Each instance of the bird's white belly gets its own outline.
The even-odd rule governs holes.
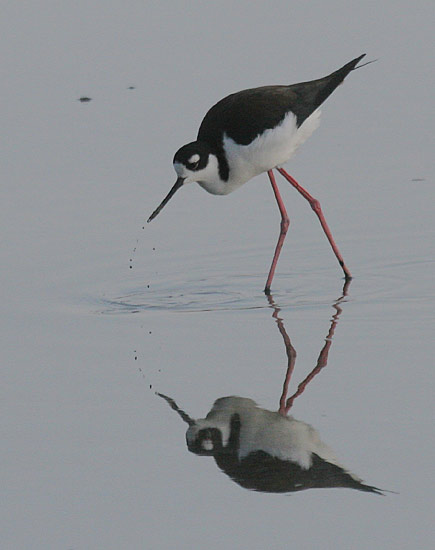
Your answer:
[[[230,138],[224,135],[224,148],[230,170],[229,179],[225,186],[225,194],[231,192],[255,176],[267,171],[286,162],[296,151],[298,147],[308,139],[320,123],[320,110],[316,109],[304,122],[298,129],[296,122],[296,116],[290,112],[284,119],[280,125],[272,129],[267,130],[247,145],[239,145]]]

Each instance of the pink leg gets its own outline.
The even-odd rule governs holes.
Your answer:
[[[267,294],[270,294],[270,289],[276,266],[284,240],[290,223],[289,219],[276,182],[275,177],[272,170],[269,170],[268,173],[281,215],[281,220],[280,233],[278,241],[276,247],[272,263],[267,280],[264,292]]]
[[[347,280],[352,278],[350,272],[345,263],[333,238],[330,230],[323,215],[319,201],[311,196],[300,184],[282,168],[276,168],[282,176],[286,178],[289,183],[295,187],[310,204],[311,207],[318,217],[324,231],[338,260],[339,263],[343,270]]]

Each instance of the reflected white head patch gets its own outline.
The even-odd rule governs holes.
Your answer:
[[[208,439],[204,439],[202,442],[202,448],[206,451],[212,451],[213,449],[213,444],[212,440]]]

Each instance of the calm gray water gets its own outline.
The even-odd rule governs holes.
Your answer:
[[[0,39],[2,53],[2,262],[3,290],[1,391],[2,473],[1,547],[10,550],[44,549],[251,548],[415,549],[433,547],[433,340],[435,316],[433,114],[433,5],[429,2],[383,1],[382,7],[333,1],[327,4],[272,2],[222,2],[215,6],[176,1],[149,6],[141,2],[3,3]],[[354,278],[344,297],[341,271],[310,207],[284,180],[278,182],[292,222],[271,288],[273,303],[262,292],[279,230],[279,214],[265,174],[228,197],[212,197],[194,184],[182,189],[152,224],[143,224],[175,181],[171,161],[176,148],[194,138],[204,112],[222,96],[248,86],[301,81],[323,76],[363,52],[380,61],[352,74],[323,107],[322,125],[287,168],[319,201]],[[312,489],[284,495],[247,491],[218,469],[213,458],[188,453],[185,440],[186,425],[155,392],[172,397],[193,418],[204,418],[217,397],[238,396],[254,399],[262,408],[277,411],[288,364],[289,341],[297,354],[288,394],[315,368],[327,337],[332,339],[322,368],[292,405],[291,415],[313,426],[345,467],[371,485],[389,491],[384,496],[343,488]]]

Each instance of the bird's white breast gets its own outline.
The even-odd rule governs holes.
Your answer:
[[[320,440],[318,432],[311,426],[290,416],[285,417],[276,412],[270,411],[257,407],[248,415],[241,416],[242,428],[240,435],[240,442],[239,457],[243,458],[256,450],[261,450],[272,456],[276,457],[282,460],[288,460],[297,464],[304,469],[309,469],[312,464],[312,454],[315,453],[328,462],[338,464],[336,457],[332,450]]]
[[[241,422],[240,439],[240,446],[238,452],[239,459],[243,459],[251,453],[260,450],[282,460],[289,460],[298,464],[304,469],[310,469],[312,462],[312,452],[316,454],[328,462],[339,465],[334,453],[328,446],[321,441],[317,431],[311,426],[290,416],[284,417],[278,413],[261,408],[251,399],[233,396],[218,399],[206,419],[197,420],[194,426],[188,429],[187,440],[194,440],[198,431],[204,428],[213,427],[221,429],[223,446],[227,446],[230,435],[230,420],[233,414],[238,414]]]

